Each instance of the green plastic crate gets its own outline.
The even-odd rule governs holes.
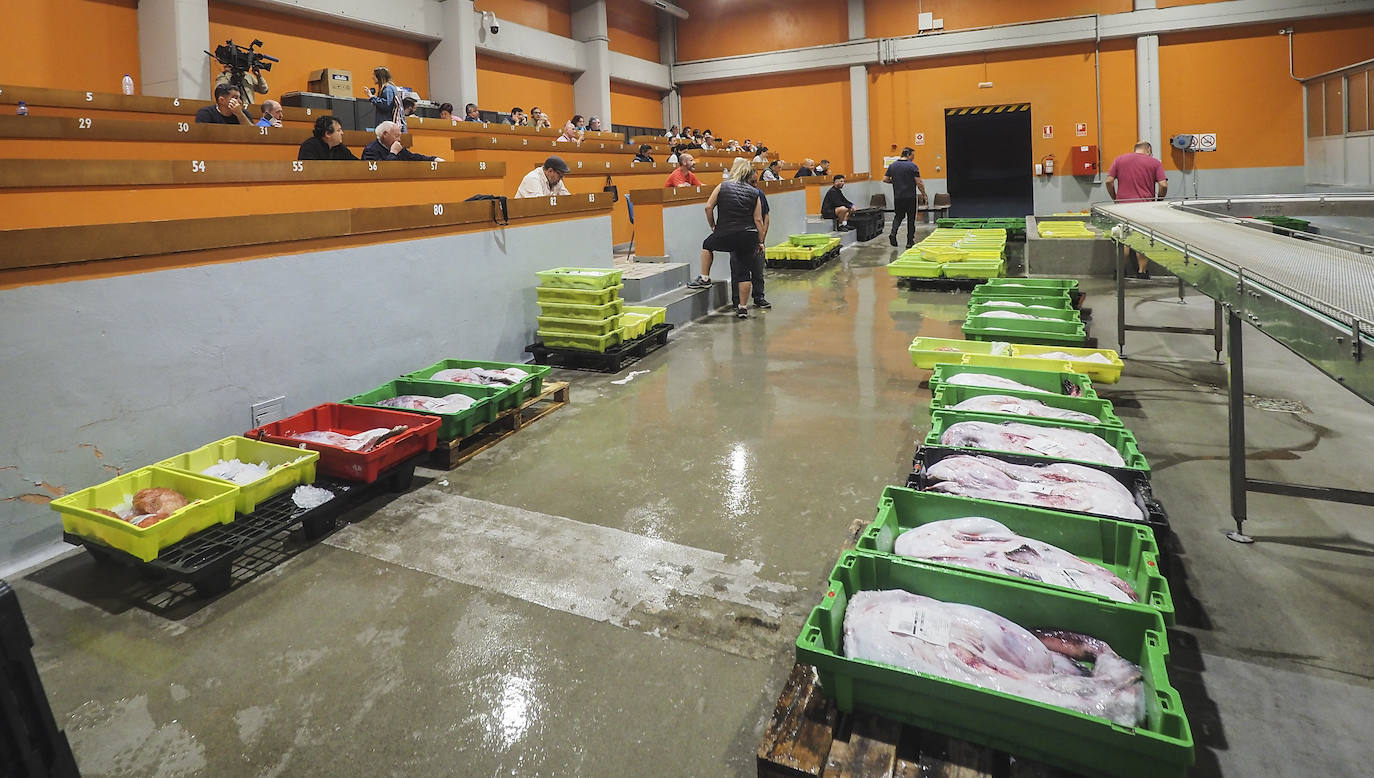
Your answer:
[[[145,562],[155,559],[162,549],[210,526],[234,522],[238,486],[222,480],[154,466],[149,466],[53,500],[48,505],[60,514],[64,531],[125,552]],[[164,520],[144,529],[122,520],[96,513],[94,509],[112,509],[145,488],[170,488],[183,494],[191,503]]]
[[[535,288],[538,303],[565,303],[579,305],[602,305],[620,298],[624,285],[620,285],[599,289],[578,289],[540,286]]]
[[[958,386],[946,383],[949,377],[962,373],[979,373],[1002,377],[1064,396],[1070,396],[1065,391],[1066,384],[1077,387],[1081,393],[1077,396],[1085,398],[1097,398],[1098,396],[1088,376],[1072,372],[1056,372],[1041,370],[957,364],[941,364],[935,366],[933,374],[929,380],[930,388],[933,394],[937,394],[945,387]],[[1027,393],[1026,396],[1041,396],[1033,393]],[[1000,390],[989,390],[996,393]]]
[[[941,265],[937,263],[915,260],[900,259],[888,265],[887,270],[890,277],[925,278],[939,278],[941,274]]]
[[[543,381],[552,368],[546,365],[539,365],[478,360],[444,359],[421,370],[401,375],[401,379],[428,381],[437,373],[443,370],[480,368],[492,370],[502,370],[514,367],[524,371],[529,375],[523,380],[508,387],[494,386],[485,387],[498,390],[498,394],[493,398],[497,411],[516,407],[526,400],[538,396],[542,391]],[[461,386],[487,386],[472,384],[455,384]]]
[[[1009,417],[1005,415],[946,410],[932,411],[931,428],[924,441],[926,445],[973,451],[996,451],[996,449],[978,449],[970,447],[952,446],[941,442],[941,436],[946,429],[958,422],[973,421],[1001,424],[1013,421],[1031,426],[1068,429],[1091,434],[1100,438],[1117,451],[1125,462],[1123,468],[1144,472],[1147,476],[1150,472],[1148,461],[1140,452],[1134,434],[1123,427],[1113,427],[1032,417]],[[1111,466],[1104,463],[1078,460],[1066,456],[1013,452],[1018,455],[1051,461],[1061,461],[1094,466]]]
[[[623,300],[615,299],[601,305],[586,305],[565,303],[545,302],[538,303],[542,316],[566,319],[589,320],[602,320],[619,315],[623,312],[624,305]]]
[[[843,553],[831,574],[825,596],[808,617],[797,640],[797,661],[815,667],[824,693],[834,698],[841,713],[862,710],[1092,776],[1112,775],[1127,778],[1183,778],[1194,761],[1192,735],[1179,695],[1169,682],[1166,663],[1169,653],[1163,616],[1143,604],[1105,604],[1091,597],[859,551]],[[850,598],[859,591],[898,589],[944,601],[981,607],[1028,628],[1051,627],[1091,635],[1107,642],[1118,654],[1142,667],[1145,722],[1135,727],[1117,725],[1105,719],[928,674],[843,655],[843,617]]]
[[[1045,321],[991,318],[970,316],[962,328],[966,338],[973,340],[1004,341],[1021,344],[1050,345],[1083,345],[1087,339],[1086,331],[1079,321]]]
[[[1061,292],[1051,295],[1005,294],[999,294],[994,290],[985,290],[983,286],[979,286],[971,295],[969,303],[970,308],[979,307],[988,310],[1000,309],[1018,311],[1022,309],[1012,306],[992,306],[991,302],[1015,302],[1023,306],[1041,305],[1060,310],[1075,310],[1066,292]]]
[[[540,330],[536,332],[541,343],[548,348],[570,349],[599,352],[603,352],[621,342],[621,331],[617,329],[603,335],[580,334]]]
[[[367,392],[343,400],[344,404],[374,407],[433,416],[442,420],[437,436],[443,441],[470,436],[476,427],[495,420],[498,412],[498,399],[504,388],[465,384],[443,381],[396,379]],[[455,413],[442,413],[416,409],[402,408],[380,405],[380,401],[403,395],[442,397],[451,394],[462,394],[473,398],[478,401],[468,409]]]
[[[990,280],[985,286],[1004,288],[1030,288],[1072,290],[1078,290],[1078,281],[1074,279],[1030,278],[1016,278],[1014,279],[1006,279]]]
[[[666,314],[667,310],[665,307],[643,306],[626,306],[623,312],[642,314],[649,316],[649,320],[647,324],[647,329],[652,329],[666,322]]]
[[[984,314],[1002,311],[1014,313],[1024,314],[1066,322],[1081,323],[1080,312],[1070,307],[1055,307],[1051,306],[1039,308],[1023,307],[991,306],[971,301],[968,310],[968,316],[970,320],[976,317],[985,318]],[[1015,320],[1004,318],[1004,321]],[[1035,321],[1033,320],[1019,320],[1023,321]],[[1001,317],[990,317],[996,319]]]
[[[1131,587],[1141,602],[1158,611],[1170,627],[1175,623],[1175,609],[1168,583],[1159,567],[1159,550],[1152,529],[1140,524],[979,499],[889,486],[884,489],[875,519],[860,536],[856,548],[892,556],[897,536],[911,529],[938,521],[970,517],[983,517],[999,522],[1016,534],[1051,544],[1085,560],[1105,567]],[[1033,581],[1035,585],[1115,602],[1111,598],[1044,581]],[[922,559],[927,564],[944,566],[1004,578],[1009,577],[999,573]],[[1023,583],[1028,579],[1010,577]]]
[[[1007,396],[1038,401],[1050,407],[1085,413],[1096,417],[1103,426],[1124,427],[1124,423],[1115,415],[1112,402],[1095,397],[1078,397],[1061,394],[1049,394],[1010,389],[1002,389],[942,383],[937,388],[932,378],[933,395],[930,404],[931,410],[957,410],[953,407],[973,397],[993,395]],[[1009,420],[1027,418],[1016,414],[995,414]]]
[[[229,484],[234,482],[205,475],[201,472],[223,460],[237,459],[247,464],[267,463],[270,469],[267,475],[247,484],[239,484],[235,505],[236,512],[245,515],[253,513],[258,504],[275,495],[301,484],[312,484],[315,479],[319,452],[280,445],[238,436],[231,436],[156,463],[155,466],[179,471]]]
[[[535,273],[540,278],[542,286],[563,288],[599,290],[621,285],[623,271],[603,268],[589,268],[559,267]]]
[[[603,335],[619,328],[620,315],[614,315],[601,320],[579,319],[569,319],[547,316],[541,316],[537,317],[539,331],[593,335]]]

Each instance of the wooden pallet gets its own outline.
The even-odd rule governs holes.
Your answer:
[[[864,712],[841,713],[821,689],[815,668],[794,662],[757,751],[757,776],[768,778],[1074,778],[1074,774],[1035,762],[1015,758],[1003,752]],[[852,548],[869,522],[856,519],[849,527],[844,548]]]
[[[470,435],[445,441],[441,440],[432,457],[431,466],[440,469],[452,469],[468,461],[528,425],[533,423],[568,404],[570,397],[570,384],[566,382],[552,382],[546,381],[540,394],[525,401],[517,407],[502,412],[495,420],[475,429]]]

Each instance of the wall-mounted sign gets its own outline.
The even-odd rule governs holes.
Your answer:
[[[1043,125],[1042,128],[1042,139],[1052,139],[1054,136],[1054,130],[1052,125]]]
[[[914,146],[921,146],[925,145],[925,134],[922,132],[918,132],[914,134]]]
[[[1084,122],[1080,122],[1075,125],[1075,135],[1078,137],[1085,137],[1087,134],[1087,124]]]

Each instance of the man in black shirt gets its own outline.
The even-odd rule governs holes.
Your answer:
[[[356,156],[343,144],[343,130],[340,122],[332,116],[322,116],[316,120],[312,137],[302,143],[298,152],[298,160],[357,160]]]
[[[832,187],[828,189],[823,199],[821,211],[822,217],[836,219],[838,223],[837,230],[846,231],[855,229],[846,222],[853,209],[853,203],[842,194],[845,179],[843,175],[835,175],[833,181]]]
[[[238,87],[227,83],[222,83],[215,86],[214,95],[216,104],[212,106],[205,106],[197,111],[194,118],[195,123],[228,124],[250,124],[254,123],[243,113],[244,108]]]
[[[409,161],[445,161],[438,157],[415,153],[404,147],[401,142],[402,133],[398,124],[389,120],[378,125],[375,130],[377,139],[366,145],[362,153],[362,160]]]
[[[900,158],[889,165],[885,173],[884,182],[893,185],[894,219],[889,241],[892,246],[897,246],[897,229],[905,217],[908,223],[907,232],[906,247],[911,248],[914,244],[914,228],[918,203],[917,196],[918,188],[922,199],[926,196],[925,188],[918,168],[913,161],[914,149],[910,147],[904,147]]]
[[[813,159],[807,157],[794,175],[794,178],[807,177],[816,175],[814,168],[815,163]]]

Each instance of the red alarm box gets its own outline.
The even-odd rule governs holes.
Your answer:
[[[1093,175],[1098,172],[1099,164],[1098,150],[1097,146],[1079,145],[1071,148],[1070,171],[1072,175]]]

